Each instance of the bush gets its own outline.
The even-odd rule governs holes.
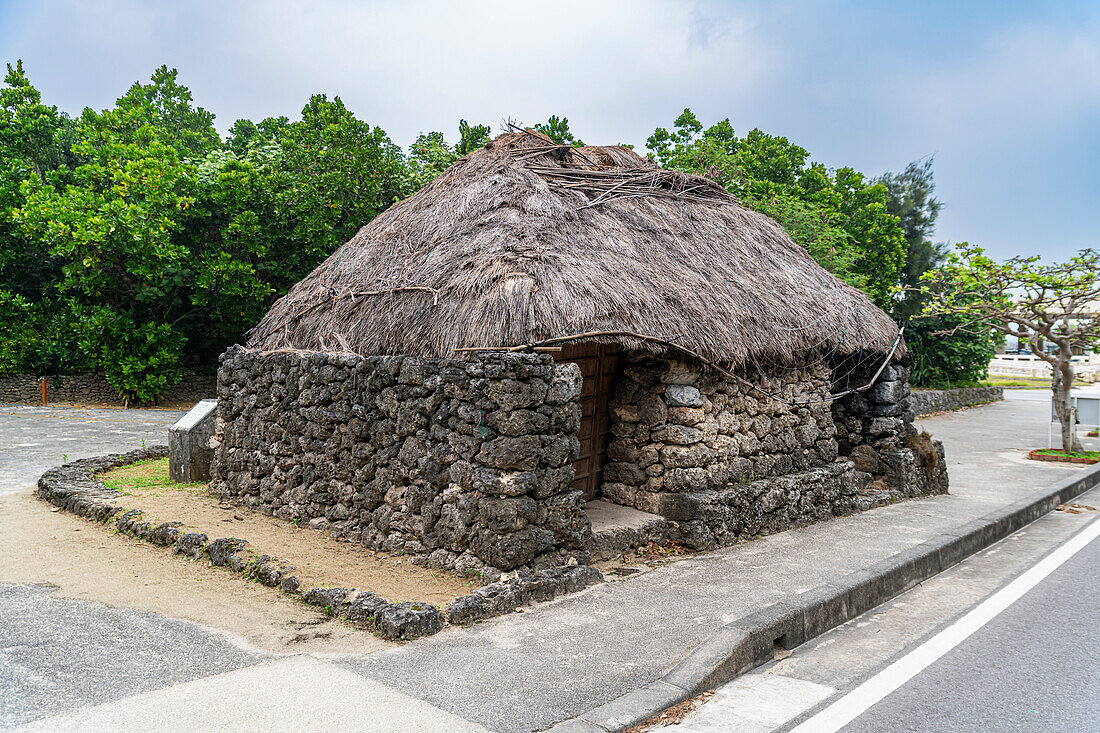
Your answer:
[[[105,377],[124,399],[152,402],[183,377],[179,364],[184,338],[168,324],[154,323],[136,323],[127,315],[118,313],[107,308],[100,308],[84,312],[81,345],[85,353],[91,354],[103,369]]]
[[[988,375],[989,362],[995,352],[995,343],[991,329],[981,333],[960,332],[944,335],[935,332],[953,328],[960,323],[959,319],[949,316],[912,319],[906,326],[905,339],[912,356],[911,382],[914,386],[938,389],[975,386],[982,382]]]
[[[52,301],[34,303],[19,295],[0,290],[0,375],[23,373],[40,375],[87,371],[95,367],[79,347],[73,317],[65,304]]]

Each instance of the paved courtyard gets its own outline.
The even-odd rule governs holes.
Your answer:
[[[176,410],[0,405],[0,496],[33,485],[44,471],[67,461],[115,452],[123,452],[142,447],[143,439],[148,445],[167,444],[167,429],[186,413]]]

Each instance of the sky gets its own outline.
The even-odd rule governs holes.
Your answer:
[[[567,117],[575,134],[592,144],[632,143],[640,149],[657,126],[667,127],[688,106],[706,126],[728,117],[740,135],[754,128],[787,137],[829,167],[851,166],[869,175],[901,170],[910,161],[933,155],[938,197],[944,204],[935,239],[983,245],[997,258],[1034,254],[1061,260],[1100,240],[1100,3],[1062,2],[744,2],[639,0],[527,2],[387,2],[240,0],[161,2],[130,0],[0,0],[0,62],[22,61],[45,101],[71,114],[108,107],[135,81],[145,80],[161,63],[176,68],[198,104],[212,111],[222,133],[238,118],[297,117],[311,94],[339,95],[358,117],[385,129],[396,143],[406,147],[421,131],[442,130],[453,143],[459,118],[499,128],[508,119],[531,124],[554,114]]]

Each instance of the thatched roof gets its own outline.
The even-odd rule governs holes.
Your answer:
[[[568,148],[532,131],[508,132],[458,161],[419,193],[391,207],[362,229],[275,304],[254,330],[249,345],[261,349],[347,350],[367,354],[454,355],[454,348],[514,345],[590,331],[627,331],[670,339],[714,361],[737,364],[751,358],[792,359],[807,351],[888,353],[898,327],[862,293],[827,273],[773,221],[738,204],[732,195],[708,179],[664,170],[623,146]],[[655,348],[629,339],[609,338],[631,348]]]

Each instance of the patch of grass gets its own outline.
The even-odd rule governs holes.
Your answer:
[[[141,460],[106,472],[99,477],[108,488],[119,490],[125,495],[163,490],[204,491],[206,487],[205,482],[181,483],[170,480],[168,470],[168,458]]]
[[[1094,451],[1072,452],[1068,453],[1062,449],[1041,449],[1035,452],[1041,455],[1047,455],[1065,458],[1067,457],[1074,458],[1079,458],[1095,460],[1100,460],[1100,451]]]
[[[990,386],[1030,388],[1049,388],[1051,384],[1050,378],[1009,377],[992,377],[984,383]]]

